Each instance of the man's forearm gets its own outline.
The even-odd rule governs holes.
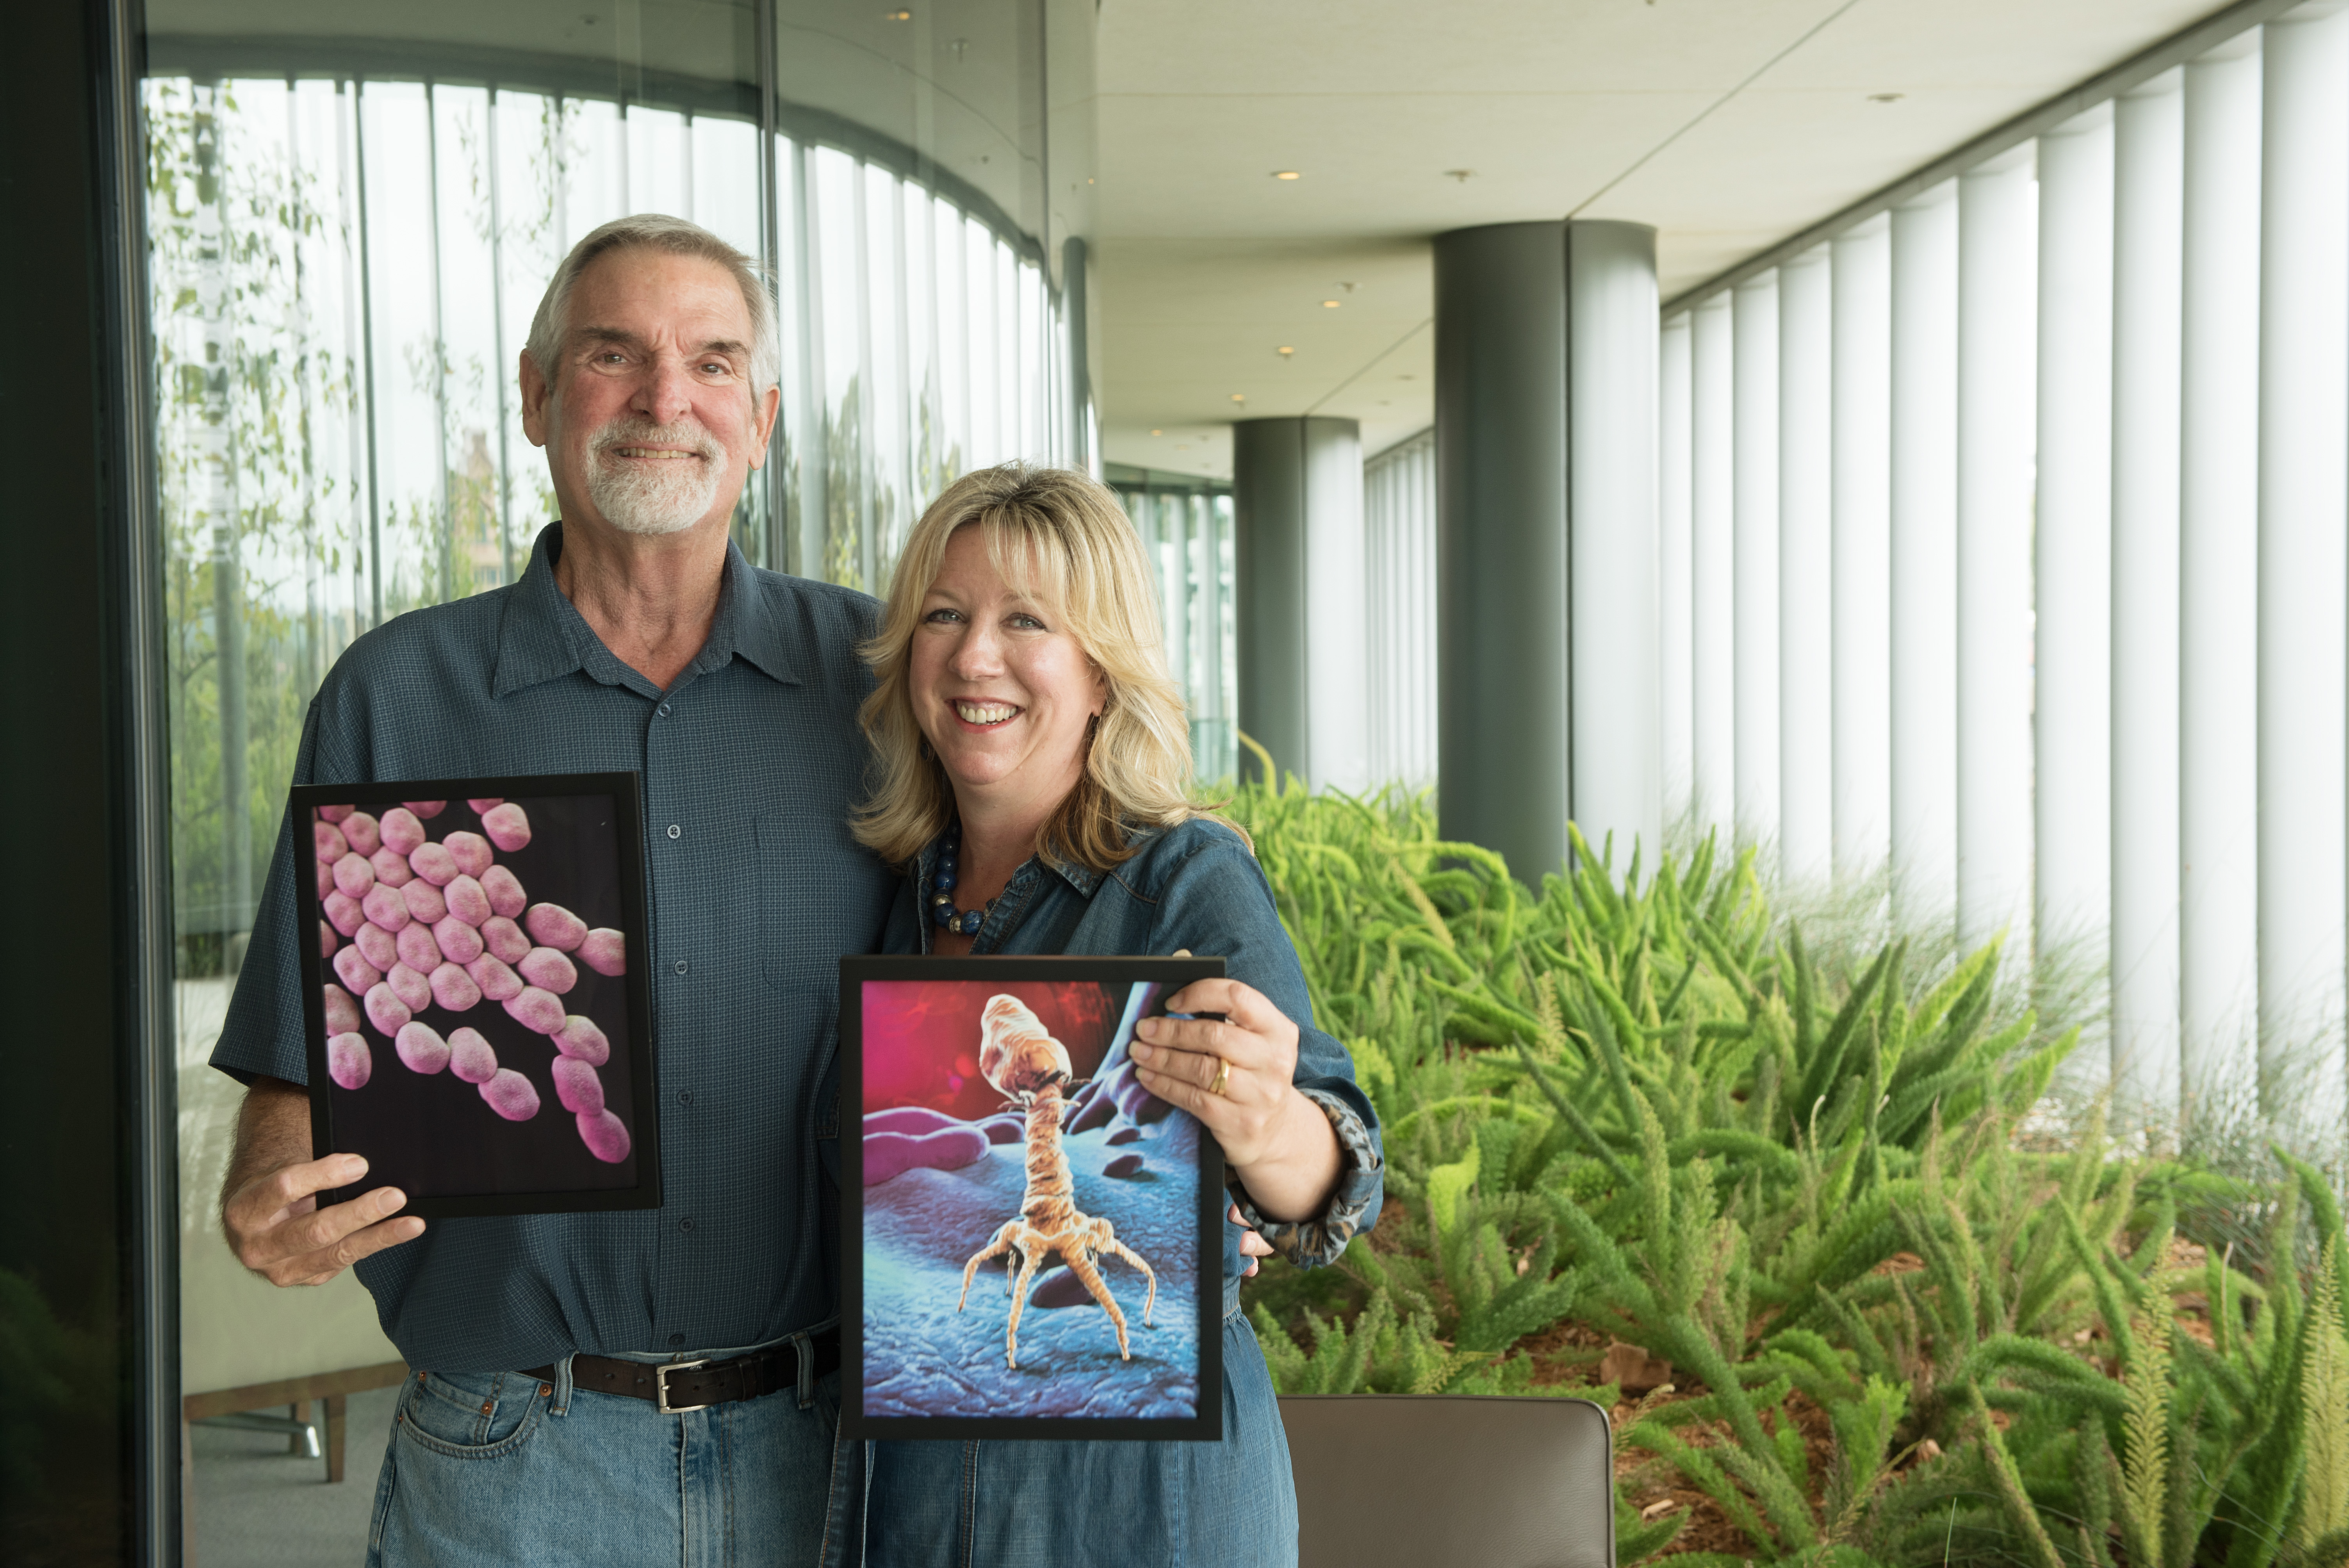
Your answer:
[[[241,1104],[232,1157],[222,1182],[220,1202],[223,1211],[229,1198],[262,1174],[313,1158],[308,1092],[301,1086],[268,1077],[255,1077]],[[233,1249],[235,1237],[228,1238]]]

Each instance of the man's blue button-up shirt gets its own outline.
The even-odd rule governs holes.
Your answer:
[[[436,1220],[422,1237],[359,1264],[387,1333],[411,1365],[450,1371],[530,1368],[572,1352],[658,1351],[756,1344],[820,1323],[835,1309],[815,1139],[834,1132],[815,1092],[835,1047],[837,958],[875,950],[898,879],[852,840],[845,822],[862,796],[866,750],[854,717],[871,683],[854,645],[876,628],[878,603],[849,590],[754,569],[730,546],[719,607],[703,651],[666,693],[613,656],[554,583],[560,523],[542,532],[520,583],[463,601],[405,614],[351,645],[312,702],[295,769],[295,784],[633,770],[642,778],[664,1204],[659,1211]],[[212,1064],[234,1074],[306,1082],[290,820],[276,848],[248,954]]]

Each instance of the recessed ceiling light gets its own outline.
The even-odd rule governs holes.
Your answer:
[[[1163,435],[1163,430],[1159,428],[1153,428],[1149,433],[1154,437],[1157,437]]]
[[[1412,374],[1405,373],[1399,376],[1398,379],[1404,381],[1410,381],[1415,378]]]
[[[1323,308],[1340,308],[1342,302],[1333,299],[1321,301]]]
[[[1456,182],[1464,183],[1475,176],[1475,170],[1468,169],[1454,169],[1443,171],[1445,176],[1454,179]]]
[[[1277,348],[1277,353],[1284,358],[1288,358],[1293,356],[1295,350],[1292,346],[1281,346]]]
[[[905,9],[900,9],[885,13],[885,19],[899,22],[908,21],[912,20],[912,11]]]
[[[1300,172],[1296,170],[1280,170],[1273,172],[1271,177],[1278,181],[1292,181],[1299,180],[1301,176]]]
[[[1177,443],[1174,449],[1178,451],[1185,451],[1189,449],[1189,443]]]
[[[1238,393],[1235,393],[1230,396],[1230,400],[1236,403],[1244,403],[1246,400],[1246,395]]]
[[[1878,104],[1891,104],[1901,100],[1905,95],[1899,92],[1884,92],[1868,95],[1867,101]]]

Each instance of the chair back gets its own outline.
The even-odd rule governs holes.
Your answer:
[[[1544,1397],[1356,1395],[1286,1397],[1278,1401],[1291,1456],[1299,1509],[1300,1568],[1378,1568],[1386,1563],[1417,1568],[1614,1568],[1611,1433],[1607,1412],[1589,1400]]]

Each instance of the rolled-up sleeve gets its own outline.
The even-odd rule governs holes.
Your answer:
[[[1340,1148],[1340,1174],[1333,1191],[1318,1214],[1289,1222],[1264,1218],[1236,1175],[1227,1177],[1227,1188],[1244,1220],[1290,1263],[1305,1268],[1334,1261],[1352,1236],[1372,1227],[1384,1194],[1382,1146],[1375,1110],[1356,1080],[1351,1058],[1342,1044],[1316,1026],[1304,975],[1260,868],[1236,834],[1216,824],[1199,824],[1207,830],[1200,848],[1183,861],[1160,892],[1160,911],[1150,950],[1222,954],[1227,975],[1262,993],[1299,1027],[1299,1052],[1293,1082],[1330,1119]]]

